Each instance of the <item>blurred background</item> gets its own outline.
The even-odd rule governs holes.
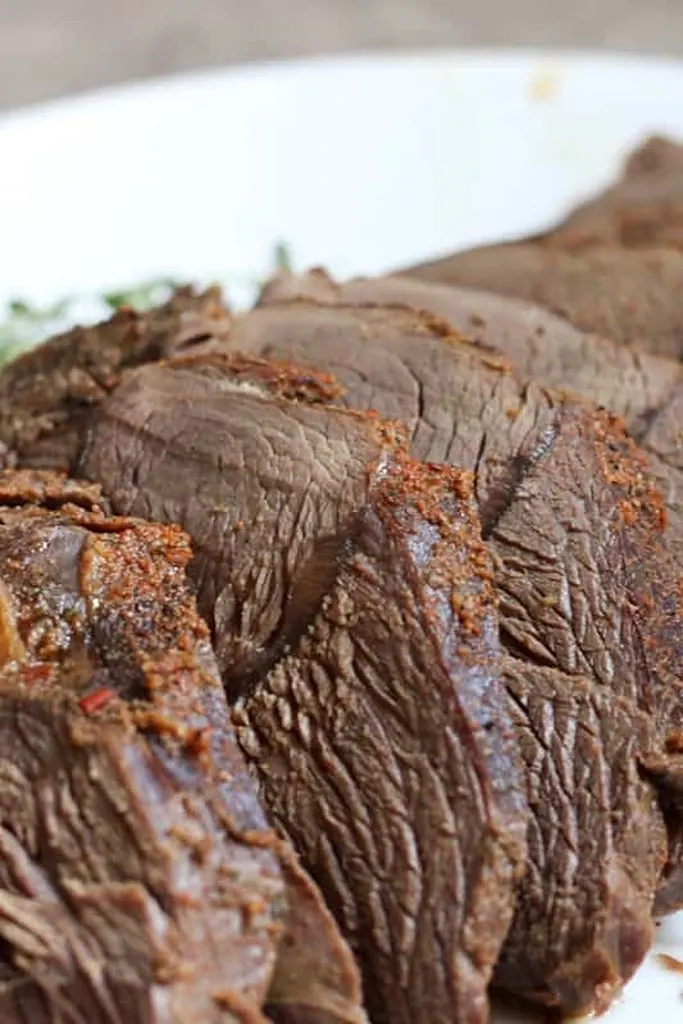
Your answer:
[[[0,108],[22,105],[58,95],[126,80],[244,61],[368,49],[469,45],[507,45],[587,47],[676,54],[683,52],[683,1],[674,0],[572,0],[568,3],[549,0],[0,0]]]

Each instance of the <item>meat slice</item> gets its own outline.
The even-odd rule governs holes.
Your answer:
[[[527,772],[530,810],[528,868],[520,885],[516,915],[496,970],[496,984],[551,1006],[560,1006],[570,1015],[604,1009],[639,965],[650,944],[654,930],[651,913],[655,890],[667,853],[667,835],[655,792],[641,774],[639,756],[652,742],[650,719],[624,699],[597,689],[589,679],[569,676],[510,658],[505,663],[503,676],[510,698],[513,718]]]
[[[486,983],[509,920],[508,880],[521,848],[521,803],[515,777],[509,777],[509,740],[498,685],[498,644],[490,571],[464,474],[400,460],[376,484],[321,609],[292,652],[239,703],[235,715],[241,744],[258,769],[262,794],[273,817],[310,864],[363,965],[371,1020],[404,1022],[481,1021],[487,1019]],[[485,832],[477,825],[481,816],[489,821]]]
[[[268,994],[265,1012],[272,1024],[368,1024],[363,1004],[363,997],[359,971],[354,958],[317,886],[301,865],[292,848],[284,843],[279,843],[280,863],[287,888],[288,907],[283,936]]]
[[[557,227],[537,238],[543,245],[572,249],[598,244],[608,244],[632,247],[655,246],[683,249],[683,146],[666,138],[656,136],[647,140],[631,154],[625,164],[621,178],[602,194],[578,207]]]
[[[491,583],[466,474],[415,464],[403,453],[394,427],[367,415],[282,396],[282,365],[274,370],[275,395],[258,360],[250,381],[220,352],[203,363],[192,358],[136,372],[111,398],[93,424],[81,466],[89,477],[100,479],[116,508],[183,523],[195,539],[194,573],[201,606],[213,622],[226,681],[242,707],[241,744],[257,770],[263,799],[282,832],[293,839],[360,959],[373,1021],[478,1022],[487,1018],[487,986],[510,921],[513,887],[524,860],[524,796],[497,671],[498,643]],[[258,726],[247,725],[259,707]]]
[[[559,227],[529,239],[454,254],[403,271],[406,275],[423,281],[467,287],[530,301],[567,320],[586,333],[596,333],[650,352],[677,359],[683,358],[683,305],[680,298],[683,270],[683,147],[657,136],[635,151],[627,162],[621,179],[600,196],[576,208]]]
[[[0,1009],[3,1021],[165,1021],[266,1021],[260,1007],[294,991],[311,1014],[332,1004],[339,1014],[323,1020],[362,1024],[358,978],[350,953],[334,929],[319,894],[288,848],[270,832],[238,749],[205,624],[198,617],[183,572],[191,552],[180,529],[103,516],[97,505],[97,489],[48,474],[9,472],[0,475],[0,527],[0,695],[4,785],[0,797],[0,930],[3,982]],[[50,510],[29,503],[43,500]]]
[[[586,675],[605,688],[628,698],[632,703],[658,719],[664,729],[671,716],[680,715],[678,687],[683,641],[675,610],[678,574],[663,545],[665,514],[661,497],[650,477],[646,458],[627,436],[621,424],[603,413],[568,405],[552,449],[527,474],[491,530],[489,541],[494,554],[502,636],[510,650],[528,660],[572,674]]]
[[[290,320],[299,321],[313,314],[292,313],[289,307],[293,298],[332,304],[376,302],[401,302],[447,318],[456,328],[486,347],[501,351],[509,360],[518,378],[580,395],[624,418],[631,434],[648,453],[650,470],[663,494],[668,517],[667,542],[672,557],[683,567],[683,401],[683,368],[678,362],[652,355],[600,336],[584,334],[567,322],[521,300],[397,276],[374,279],[357,279],[338,285],[321,269],[302,276],[282,273],[270,281],[262,293],[262,304],[283,303],[281,329],[271,326],[277,314],[271,314],[268,342],[253,313],[244,321],[236,318],[233,338],[253,349],[252,334],[256,336],[255,350],[287,352],[287,346],[277,346],[280,332],[288,337]],[[313,343],[305,337],[296,349],[301,359],[314,359]]]
[[[478,344],[504,354],[520,380],[532,380],[541,386],[575,393],[623,417],[637,439],[683,379],[683,369],[677,362],[625,346],[609,338],[582,332],[567,321],[523,300],[450,285],[414,279],[398,275],[375,278],[356,278],[338,285],[322,270],[318,269],[301,276],[282,272],[265,285],[260,302],[265,305],[300,298],[335,304],[400,304],[423,310],[449,321],[453,328]]]
[[[177,291],[166,304],[150,312],[141,314],[129,309],[118,312],[108,321],[89,328],[77,327],[24,354],[4,367],[0,376],[0,460],[7,465],[46,465],[66,471],[72,462],[79,432],[91,410],[116,386],[126,368],[168,357],[209,338],[222,336],[229,329],[230,317],[216,288],[197,295],[190,287]]]
[[[578,250],[562,249],[523,241],[479,248],[406,269],[401,273],[420,280],[465,287],[519,298],[537,305],[569,321],[582,331],[603,335],[623,343],[633,344],[644,351],[676,359],[683,358],[683,252],[659,247],[635,249],[601,245]]]
[[[0,563],[2,638],[0,685],[3,784],[0,788],[0,932],[4,979],[0,1008],[2,1020],[11,1021],[257,1021],[270,984],[284,909],[283,883],[272,839],[234,741],[206,627],[197,617],[183,573],[190,551],[181,530],[106,517],[68,503],[74,485],[65,485],[66,504],[50,512],[35,506],[0,508]],[[58,483],[50,479],[45,486],[56,505]]]

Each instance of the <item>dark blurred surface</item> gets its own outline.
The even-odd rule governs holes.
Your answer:
[[[379,48],[473,45],[545,45],[575,47],[599,47],[683,54],[683,3],[676,0],[578,0],[567,3],[557,0],[327,0],[0,0],[0,107],[24,104],[52,96],[130,79],[170,73],[176,71],[265,58]]]

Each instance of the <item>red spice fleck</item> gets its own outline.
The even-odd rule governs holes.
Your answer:
[[[29,685],[47,681],[50,677],[53,671],[51,666],[47,664],[30,665],[24,669],[22,673],[22,680]]]
[[[78,701],[79,707],[87,714],[91,714],[103,709],[117,696],[116,691],[108,687],[100,687],[87,694]]]

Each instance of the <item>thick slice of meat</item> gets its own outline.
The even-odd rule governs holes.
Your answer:
[[[271,980],[284,910],[283,881],[266,823],[234,741],[206,627],[196,615],[183,573],[190,551],[179,529],[114,519],[67,504],[57,511],[16,507],[0,509],[0,562],[3,667],[0,676],[2,750],[0,800],[0,938],[8,983],[2,988],[2,1019],[8,1021],[214,1021],[257,1021]],[[58,483],[46,482],[56,504]]]
[[[520,242],[480,248],[442,258],[429,263],[405,269],[402,273],[421,280],[466,287],[524,299],[568,320],[582,331],[604,335],[617,341],[633,344],[645,351],[676,359],[683,357],[683,253],[673,249],[655,248],[631,249],[614,246],[596,246],[574,251],[547,247],[531,242]]]
[[[643,426],[640,441],[648,453],[650,467],[664,497],[667,513],[667,543],[672,556],[683,570],[683,386],[679,381],[667,401]]]
[[[597,699],[605,703],[605,693],[618,694],[648,719],[648,733],[639,735],[637,751],[641,768],[648,769],[667,824],[669,843],[668,862],[657,887],[656,912],[665,913],[683,906],[683,773],[677,743],[683,712],[683,697],[680,686],[683,657],[680,520],[663,530],[666,520],[660,494],[653,485],[650,462],[605,414],[595,414],[592,426],[581,414],[567,420],[551,453],[525,478],[521,494],[500,516],[489,541],[494,557],[503,643],[527,663],[536,662],[572,674],[590,673]]]
[[[115,387],[126,368],[165,358],[212,337],[221,337],[229,329],[230,317],[216,288],[199,295],[187,288],[178,291],[164,306],[142,315],[130,309],[118,312],[108,321],[89,328],[77,327],[24,354],[2,368],[0,379],[0,458],[5,464],[46,465],[66,471],[71,463],[79,431],[93,407]]]
[[[95,488],[43,473],[0,473],[0,515],[1,653],[0,694],[4,786],[0,798],[0,842],[4,856],[0,885],[0,932],[4,970],[2,1020],[13,1021],[213,1021],[266,1022],[259,1007],[293,990],[311,1015],[333,1004],[343,1024],[361,1024],[359,980],[350,953],[332,925],[317,889],[299,867],[293,853],[270,833],[236,743],[205,624],[198,618],[183,573],[191,552],[181,530],[102,516]],[[22,505],[22,501],[45,501],[54,511]]]
[[[374,1022],[484,1021],[487,1017],[486,983],[509,920],[509,901],[501,879],[509,879],[520,852],[521,805],[515,776],[510,777],[509,737],[498,685],[498,643],[490,571],[464,473],[398,460],[375,485],[321,609],[296,647],[239,704],[235,716],[242,745],[258,769],[262,794],[272,815],[310,865],[364,967],[368,1005]],[[484,833],[475,822],[483,816],[489,823]]]
[[[268,282],[261,295],[261,305],[301,298],[336,304],[370,303],[403,304],[444,318],[466,337],[503,354],[521,380],[533,380],[542,386],[575,393],[623,417],[636,438],[683,380],[683,369],[677,362],[631,348],[605,337],[580,331],[567,321],[523,300],[469,289],[396,275],[376,278],[357,278],[337,285],[323,270],[318,269],[301,276],[282,272]]]
[[[315,365],[333,373],[347,389],[343,401],[356,408],[373,407],[408,424],[415,457],[443,460],[475,471],[483,530],[496,555],[496,581],[501,593],[501,629],[527,656],[570,673],[594,673],[601,684],[619,687],[636,705],[652,708],[649,676],[638,667],[645,656],[636,621],[652,603],[661,610],[677,579],[659,542],[665,517],[658,493],[651,485],[648,463],[626,436],[622,424],[582,403],[519,385],[514,376],[475,347],[460,341],[422,313],[390,307],[335,306],[296,301],[261,308],[234,322],[229,347]],[[680,676],[679,647],[666,651],[672,666],[666,678]],[[660,414],[677,421],[676,395]],[[628,575],[646,565],[643,587]],[[656,622],[654,635],[663,640],[664,622]],[[634,607],[634,623],[621,609]],[[652,667],[656,679],[662,678],[661,666]]]
[[[683,249],[683,146],[663,137],[651,137],[631,154],[624,167],[621,178],[603,193],[573,210],[559,226],[534,239],[544,245],[572,249],[598,244],[609,244],[632,247],[655,246]]]
[[[428,318],[405,310],[322,305],[300,300],[260,309],[235,322],[229,346],[317,365],[334,372],[347,388],[344,401],[354,406],[374,405],[382,415],[399,415],[411,428],[414,454],[445,459],[475,470],[484,532],[494,557],[502,636],[514,654],[570,674],[587,675],[607,691],[618,693],[658,718],[653,734],[660,755],[666,747],[667,730],[680,720],[681,629],[675,611],[677,580],[677,529],[672,521],[666,536],[661,535],[666,515],[650,476],[651,466],[626,436],[622,424],[587,405],[519,386],[511,375],[468,346],[439,333]],[[674,469],[660,463],[659,470],[673,480]],[[448,437],[448,446],[431,447],[441,437]],[[683,897],[679,879],[676,902]]]
[[[524,800],[496,666],[498,643],[486,554],[477,540],[477,522],[462,473],[410,463],[397,444],[394,428],[369,415],[282,398],[282,366],[275,369],[275,397],[258,360],[249,382],[242,358],[239,381],[230,358],[215,352],[203,364],[193,359],[138,371],[114,394],[92,426],[82,464],[87,476],[100,479],[116,508],[184,523],[196,541],[195,572],[201,606],[212,619],[228,685],[256,699],[271,693],[285,748],[269,757],[242,726],[242,744],[259,773],[266,802],[282,830],[291,835],[363,963],[367,999],[377,1020],[450,1022],[455,1011],[463,1024],[487,1019],[487,984],[510,921],[513,884],[523,862]],[[308,650],[301,691],[293,680],[295,706],[287,700],[288,670]],[[334,859],[341,858],[349,874],[341,886]],[[278,763],[288,766],[286,777],[272,781]],[[316,765],[330,780],[311,774]]]
[[[683,621],[683,527],[683,389],[679,386],[668,402],[652,420],[642,439],[649,452],[649,463],[655,479],[663,494],[667,513],[667,526],[665,540],[672,558],[679,566],[679,583],[677,593],[670,595],[669,600],[679,623]],[[661,790],[671,836],[671,851],[664,881],[657,896],[656,911],[661,914],[679,909],[683,904],[683,784],[683,732],[676,717],[671,724],[671,730],[666,743],[666,754],[655,759],[650,766],[657,784]]]
[[[513,718],[527,772],[530,810],[528,868],[520,885],[515,919],[497,968],[495,984],[574,1014],[604,1009],[641,962],[653,939],[652,902],[667,853],[667,837],[662,814],[652,788],[639,771],[639,752],[652,744],[651,721],[630,703],[596,688],[591,681],[509,659],[505,663],[504,678],[511,702]]]
[[[673,682],[679,678],[683,656],[683,637],[673,607],[679,576],[662,546],[665,516],[661,495],[652,484],[646,457],[625,434],[623,425],[603,413],[579,406],[567,405],[552,449],[528,472],[492,528],[489,539],[495,562],[502,637],[508,648],[525,659],[572,674],[587,675],[604,688],[624,696],[656,719],[664,730],[670,717],[681,714],[679,688]]]

